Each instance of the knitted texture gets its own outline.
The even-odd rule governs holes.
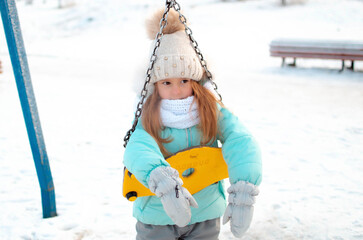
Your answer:
[[[196,81],[202,80],[205,71],[200,62],[200,60],[193,46],[189,37],[185,31],[185,26],[180,22],[179,13],[172,9],[171,8],[168,14],[167,23],[164,29],[162,38],[156,52],[156,58],[154,62],[152,70],[150,72],[150,81],[147,88],[147,96],[150,96],[153,92],[155,88],[154,84],[161,80],[173,78],[177,78],[190,79]],[[155,38],[160,30],[160,22],[164,14],[164,9],[161,9],[156,12],[146,20],[146,26],[147,34],[151,40],[155,40],[151,43],[150,54],[154,54],[155,43],[156,45]],[[140,92],[144,86],[145,75],[136,74],[135,89]],[[143,73],[142,68],[140,73]]]
[[[165,34],[162,39],[159,48],[157,52],[157,58],[152,71],[151,77],[151,83],[154,83],[164,79],[173,78],[182,78],[191,79],[197,81],[201,80],[203,75],[203,68],[200,63],[199,59],[193,48],[189,39],[184,31],[178,31],[171,34]]]
[[[191,96],[184,99],[171,100],[165,99],[161,100],[160,111],[160,115],[162,123],[164,126],[172,128],[183,129],[191,127],[198,124],[200,121],[197,103],[193,102],[195,96]]]

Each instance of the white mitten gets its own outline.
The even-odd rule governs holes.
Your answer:
[[[188,190],[183,187],[182,188],[183,182],[179,177],[178,171],[173,168],[169,167],[158,167],[151,172],[148,184],[150,191],[156,194],[156,196],[160,198],[163,205],[164,210],[174,223],[180,227],[184,227],[190,222],[191,216],[191,211],[190,206],[197,208],[198,204]]]
[[[255,198],[259,193],[258,187],[250,183],[242,181],[240,181],[231,185],[227,190],[229,194],[228,201],[229,203],[223,217],[223,224],[225,224],[230,220],[231,231],[235,237],[239,238],[242,237],[249,227],[250,226],[253,215],[254,208],[253,205],[255,202]]]

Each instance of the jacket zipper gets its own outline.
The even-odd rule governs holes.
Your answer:
[[[189,143],[189,136],[187,128],[185,129],[186,133],[186,145],[188,149]]]
[[[187,148],[192,147],[192,135],[191,128],[187,128],[185,129],[186,133],[186,138],[187,144]]]

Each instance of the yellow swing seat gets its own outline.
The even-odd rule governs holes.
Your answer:
[[[224,161],[221,148],[209,147],[202,146],[204,147],[196,147],[183,150],[167,158],[166,161],[179,172],[179,175],[183,181],[183,186],[192,194],[196,193],[212,184],[222,180],[228,177],[228,172],[227,165]],[[141,197],[155,195],[149,189],[139,182],[133,174],[125,167],[124,169],[123,188],[123,196],[130,201],[135,201],[137,197]]]

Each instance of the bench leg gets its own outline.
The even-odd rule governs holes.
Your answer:
[[[354,61],[352,59],[351,64],[352,65],[348,68],[353,71],[354,71]]]
[[[344,70],[345,66],[345,62],[346,61],[342,60],[342,68],[338,71],[341,72]]]
[[[282,67],[285,65],[285,58],[282,58],[281,68]]]
[[[296,58],[294,58],[293,61],[294,62],[288,65],[294,67],[296,66]]]

